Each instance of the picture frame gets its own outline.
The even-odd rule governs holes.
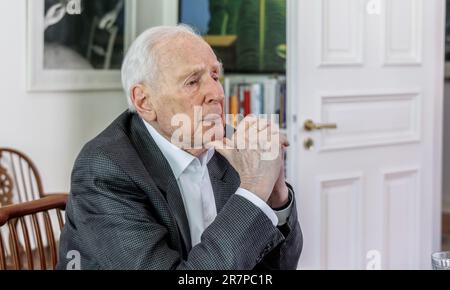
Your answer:
[[[231,1],[225,0],[179,0],[179,22],[191,26],[211,45],[219,59],[223,62],[226,73],[265,74],[286,74],[287,33],[278,33],[287,29],[287,0],[256,1],[236,0]]]
[[[49,24],[48,17],[49,11],[45,11],[47,0],[27,0],[27,39],[26,50],[27,82],[26,86],[28,92],[60,91],[114,90],[120,90],[122,86],[121,82],[120,65],[117,54],[124,55],[125,51],[136,37],[136,0],[117,0],[123,2],[120,12],[122,23],[120,39],[123,46],[120,52],[111,54],[115,50],[112,39],[119,43],[117,31],[114,38],[108,33],[108,50],[93,46],[93,34],[89,33],[90,62],[88,61],[87,54],[74,52],[74,50],[63,45],[51,45],[46,41]],[[104,59],[104,63],[94,62],[93,52],[100,54]],[[60,59],[67,60],[67,55],[74,59],[70,63],[73,67],[61,63]],[[91,0],[57,0],[66,3],[72,1],[93,1]],[[111,64],[111,59],[115,59],[114,68]],[[91,32],[95,31],[96,27],[93,23]]]

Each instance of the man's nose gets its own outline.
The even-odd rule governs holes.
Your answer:
[[[224,99],[224,91],[222,85],[217,81],[213,79],[211,79],[208,83],[206,90],[205,99],[206,97],[206,103],[222,102]]]

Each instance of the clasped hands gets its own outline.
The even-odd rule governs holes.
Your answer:
[[[286,136],[280,133],[279,126],[273,122],[265,119],[259,119],[250,115],[244,119],[238,126],[235,133],[230,140],[226,138],[221,141],[213,142],[207,145],[212,147],[229,161],[229,162],[240,175],[241,183],[240,187],[253,193],[265,202],[273,209],[279,209],[285,207],[289,201],[289,191],[285,181],[284,156],[289,143]]]

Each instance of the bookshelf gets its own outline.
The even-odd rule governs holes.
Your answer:
[[[246,116],[250,114],[259,115],[270,115],[275,114],[279,115],[279,121],[280,129],[286,131],[287,127],[287,99],[286,78],[284,75],[272,74],[259,75],[245,74],[226,74],[222,81],[225,93],[225,101],[224,105],[226,114]]]
[[[225,74],[222,80],[225,93],[225,99],[224,106],[226,115],[236,115],[245,116],[249,114],[268,116],[275,114],[279,115],[280,132],[289,136],[288,123],[288,101],[286,76],[278,74]],[[288,152],[286,152],[285,159],[285,175],[288,176]],[[235,116],[231,121],[238,122]]]

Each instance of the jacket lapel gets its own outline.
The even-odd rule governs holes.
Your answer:
[[[217,213],[219,213],[232,195],[235,194],[240,185],[240,178],[238,174],[234,169],[223,156],[216,152],[211,160],[208,164],[208,168],[213,189],[216,203]]]
[[[190,230],[183,202],[182,196],[175,177],[168,162],[145,127],[144,123],[137,114],[133,114],[131,122],[131,134],[130,138],[135,142],[135,146],[143,162],[146,169],[149,173],[155,183],[165,196],[172,214],[175,218],[183,241],[185,252],[182,254],[186,257],[191,248],[191,243]]]
[[[142,120],[136,113],[131,118],[131,124],[130,137],[146,169],[157,186],[165,196],[172,214],[175,218],[184,244],[184,256],[185,258],[192,248],[189,225],[181,193],[174,175],[167,160],[164,156],[147,130]],[[216,152],[208,164],[208,169],[214,193],[217,212],[219,213],[232,195],[236,192],[240,185],[240,179],[239,175],[223,156]]]

